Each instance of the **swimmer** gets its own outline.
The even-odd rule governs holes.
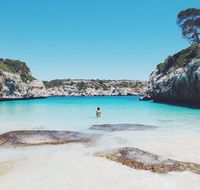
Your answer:
[[[96,113],[96,117],[100,117],[101,116],[101,112],[100,107],[97,107]]]

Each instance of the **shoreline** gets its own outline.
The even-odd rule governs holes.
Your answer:
[[[67,95],[49,96],[33,97],[29,98],[4,98],[0,99],[0,102],[18,101],[21,101],[26,100],[24,101],[33,100],[41,99],[56,98],[77,98],[84,97],[88,98],[93,97],[134,97],[138,96],[138,101],[144,102],[139,99],[139,98],[145,95],[143,94],[137,94],[133,95],[70,95],[72,96]],[[151,100],[146,100],[154,103],[163,104],[174,106],[183,107],[194,109],[200,109],[200,104],[190,103],[185,102],[181,101],[166,101],[150,99]]]
[[[2,98],[1,97],[0,102],[13,101],[17,101],[28,100],[41,99],[45,99],[48,97],[32,97],[28,98]]]
[[[62,95],[58,96],[53,96],[39,97],[23,98],[4,98],[0,99],[0,102],[15,101],[31,100],[41,99],[54,98],[58,98],[73,97],[128,97],[135,96],[133,97],[138,96],[144,96],[141,94],[136,94],[134,95],[86,95],[88,96],[84,95],[80,95],[74,96],[75,95],[70,96],[66,96]]]

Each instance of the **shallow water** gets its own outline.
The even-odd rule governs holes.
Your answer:
[[[127,146],[135,147],[170,158],[185,161],[191,161],[200,163],[200,109],[194,109],[150,102],[142,102],[138,101],[138,97],[71,97],[67,98],[52,98],[37,100],[5,102],[0,102],[0,133],[12,130],[23,129],[42,129],[65,130],[72,130],[84,132],[97,133],[87,129],[93,124],[116,123],[136,123],[159,126],[158,128],[144,131],[98,132],[104,135],[94,146],[86,146],[75,144],[52,146],[31,147],[0,149],[0,163],[7,161],[11,162],[11,167],[1,175],[0,172],[0,189],[9,190],[31,190],[35,189],[52,190],[56,189],[63,190],[75,190],[79,189],[86,190],[105,190],[120,189],[127,190],[135,189],[137,190],[150,189],[154,190],[159,189],[170,189],[184,190],[188,189],[199,190],[200,184],[200,175],[193,174],[189,172],[183,172],[179,173],[175,172],[163,175],[156,174],[145,171],[135,170],[114,162],[101,158],[94,157],[93,153],[103,150]],[[97,106],[101,107],[103,114],[101,118],[95,118],[95,111]]]
[[[150,102],[145,102],[138,101],[138,96],[130,96],[126,97],[68,97],[40,99],[36,100],[22,101],[0,102],[0,118],[1,122],[0,127],[0,132],[18,129],[48,129],[69,130],[86,131],[92,124],[117,123],[136,123],[154,125],[164,129],[169,128],[182,131],[184,129],[191,131],[191,130],[200,131],[200,109],[194,109],[169,105]],[[97,106],[101,107],[103,115],[100,119],[95,117],[95,111]]]

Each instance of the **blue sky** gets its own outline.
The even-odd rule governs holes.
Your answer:
[[[0,21],[1,25],[0,34],[0,57],[7,58],[18,59],[26,62],[31,69],[34,76],[44,80],[48,80],[58,78],[77,78],[122,79],[140,79],[144,80],[148,79],[150,72],[169,55],[174,53],[189,45],[187,41],[181,37],[181,32],[176,23],[176,16],[179,11],[191,7],[200,8],[200,0],[0,0]]]

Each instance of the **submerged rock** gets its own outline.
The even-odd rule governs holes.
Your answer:
[[[173,172],[188,171],[192,172],[196,174],[200,174],[200,164],[187,162],[183,162],[170,159],[166,159],[158,155],[145,151],[135,148],[129,147],[125,147],[123,148],[115,149],[110,151],[100,152],[96,153],[95,156],[104,157],[105,157],[110,160],[114,161],[135,169],[142,170],[147,170],[156,173],[164,173]]]
[[[136,124],[102,124],[100,125],[94,125],[89,129],[96,130],[111,131],[111,132],[114,131],[133,131],[146,130],[158,128],[155,126],[148,125]]]
[[[5,133],[0,135],[0,146],[28,146],[35,145],[54,144],[77,143],[91,143],[95,141],[99,136],[100,135],[81,133],[82,132],[68,131],[59,131],[39,130],[21,130],[19,131],[13,131]]]

